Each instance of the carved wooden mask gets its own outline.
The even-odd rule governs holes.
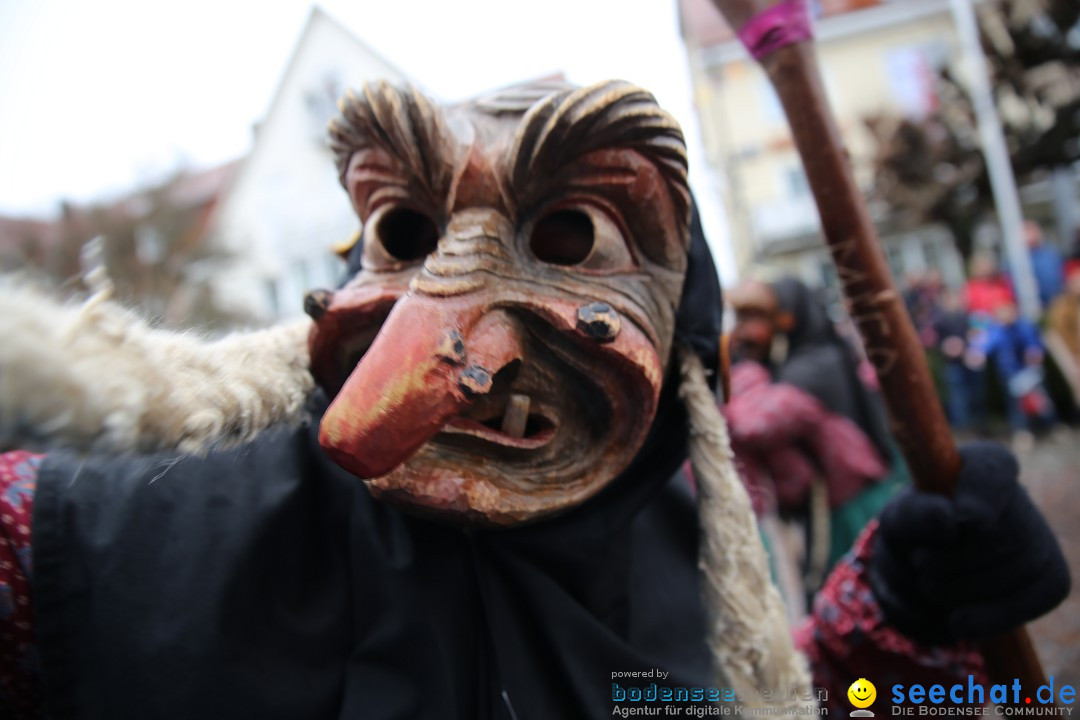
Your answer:
[[[320,427],[320,444],[337,463],[366,481],[375,496],[415,510],[467,522],[505,525],[528,521],[581,503],[614,479],[638,452],[651,425],[671,349],[676,310],[686,268],[689,203],[684,142],[678,125],[646,91],[620,81],[578,89],[550,84],[514,88],[458,106],[442,109],[414,90],[376,83],[345,97],[330,131],[342,181],[364,226],[363,269],[339,291],[310,293],[305,304],[317,322],[311,338],[313,372],[333,400]]]

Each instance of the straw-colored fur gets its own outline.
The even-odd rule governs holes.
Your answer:
[[[152,329],[142,318],[108,299],[109,289],[101,290],[81,305],[63,304],[43,292],[6,284],[0,286],[0,443],[1,447],[62,445],[84,450],[171,450],[197,454],[213,446],[248,442],[269,425],[299,420],[314,383],[308,369],[308,320],[209,341],[192,334]]]
[[[701,528],[700,558],[708,623],[708,641],[721,683],[733,688],[748,707],[763,707],[794,712],[813,702],[791,699],[785,702],[768,701],[761,694],[767,691],[780,698],[794,687],[809,696],[812,686],[806,658],[794,648],[783,602],[771,579],[765,551],[748,496],[736,473],[726,423],[707,384],[701,360],[690,350],[680,350],[682,380],[680,394],[687,408],[691,430],[690,455],[699,491],[699,516]]]

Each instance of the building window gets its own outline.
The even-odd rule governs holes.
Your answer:
[[[326,276],[330,287],[336,287],[343,279],[345,268],[345,263],[337,256],[333,254],[324,255]]]
[[[927,267],[940,270],[945,267],[945,260],[942,255],[940,244],[934,240],[924,240],[922,247]]]
[[[810,195],[810,187],[802,165],[796,165],[787,167],[783,169],[784,185],[786,196],[790,198],[804,198]]]
[[[900,244],[896,242],[891,242],[886,245],[886,257],[891,271],[894,278],[903,278],[905,271],[905,265],[903,257],[903,250]]]
[[[311,279],[308,261],[304,259],[298,259],[293,264],[290,270],[295,288],[302,294],[311,288]]]
[[[279,317],[281,313],[280,292],[278,281],[273,278],[267,278],[264,285],[266,301],[270,312],[270,317]]]
[[[324,147],[327,143],[327,133],[326,128],[328,121],[337,115],[337,102],[344,92],[344,85],[340,73],[336,68],[325,71],[312,82],[304,93],[304,100],[315,141],[319,146]]]
[[[942,55],[940,49],[930,46],[897,47],[884,54],[885,71],[893,103],[906,117],[923,118],[936,110],[938,105],[936,68],[940,61],[934,61]]]
[[[778,125],[785,124],[786,120],[782,105],[772,85],[767,78],[763,77],[758,85],[759,89],[759,96],[762,114],[766,122],[771,125]]]

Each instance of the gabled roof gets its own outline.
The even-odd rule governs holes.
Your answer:
[[[272,115],[276,107],[281,101],[283,93],[288,86],[288,80],[297,63],[298,57],[320,24],[324,24],[332,28],[342,36],[356,46],[357,50],[378,60],[389,68],[400,77],[408,77],[398,67],[377,52],[348,29],[341,23],[318,5],[313,5],[304,26],[294,46],[281,78],[276,85],[275,92],[264,117]]]
[[[349,65],[359,58],[396,80],[408,77],[392,63],[369,46],[319,6],[315,5],[311,9],[304,25],[290,53],[265,113],[256,125],[251,149],[240,163],[230,189],[224,193],[210,220],[210,227],[220,230],[222,219],[231,211],[234,194],[247,192],[251,182],[258,182],[257,172],[263,157],[275,153],[274,138],[268,136],[268,129],[278,115],[287,114],[287,104],[293,101],[298,90],[307,79],[299,75],[310,59],[318,57],[328,38],[333,38],[334,57],[343,56],[344,64]],[[347,83],[352,81],[346,77],[340,79]],[[326,166],[332,169],[332,163]]]

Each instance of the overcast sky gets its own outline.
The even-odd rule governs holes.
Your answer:
[[[122,191],[179,167],[206,167],[243,155],[250,148],[252,125],[265,113],[310,9],[307,0],[253,2],[197,0],[173,3],[120,0],[0,0],[0,213],[19,215],[53,213],[62,197],[82,201]],[[324,0],[321,7],[434,95],[451,100],[517,81],[561,71],[580,84],[618,77],[646,87],[682,122],[691,146],[692,165],[701,155],[685,53],[679,35],[675,0],[549,0],[537,4],[503,0]],[[702,209],[712,241],[726,233],[718,203],[709,203]],[[694,167],[691,176],[700,197],[712,193],[711,178]]]

